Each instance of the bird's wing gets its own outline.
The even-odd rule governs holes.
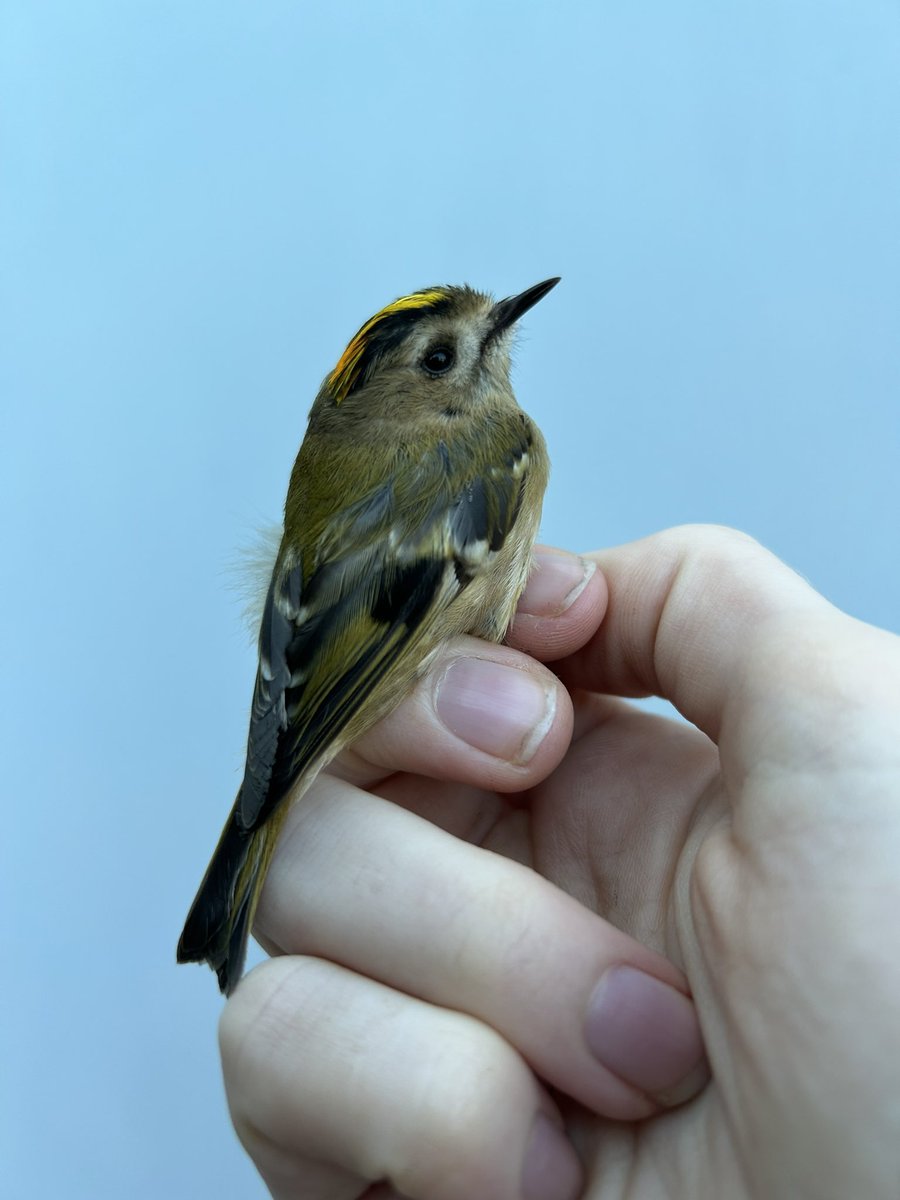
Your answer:
[[[259,667],[253,697],[245,774],[235,813],[246,832],[263,824],[305,770],[321,763],[400,656],[417,661],[431,649],[435,622],[500,548],[518,517],[528,460],[529,426],[518,422],[493,462],[455,464],[444,445],[346,509],[315,541],[316,566],[287,559],[276,568],[265,603],[259,641]]]

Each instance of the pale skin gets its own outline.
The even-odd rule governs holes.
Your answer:
[[[732,531],[690,526],[584,559],[543,549],[506,647],[457,639],[405,703],[332,766],[289,816],[260,905],[256,930],[275,957],[244,978],[225,1008],[220,1029],[225,1081],[236,1130],[277,1200],[345,1200],[403,1195],[418,1200],[807,1200],[898,1200],[900,1186],[900,639],[842,614],[759,545]],[[692,725],[635,711],[619,698],[648,694],[669,699]]]

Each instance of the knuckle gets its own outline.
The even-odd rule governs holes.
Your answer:
[[[218,1030],[231,1117],[240,1138],[253,1156],[271,1162],[298,1154],[335,1163],[364,1179],[389,1181],[400,1194],[439,1200],[463,1200],[471,1195],[512,1196],[518,1192],[518,1174],[528,1132],[540,1100],[536,1079],[520,1055],[496,1030],[471,1016],[412,1000],[370,983],[337,976],[335,968],[321,960],[282,958],[268,961],[246,976],[225,1006]]]
[[[248,973],[228,1000],[220,1017],[218,1034],[220,1052],[226,1084],[249,1069],[264,1069],[268,1059],[277,1052],[289,1028],[292,1011],[296,1011],[296,991],[300,983],[301,962],[285,957],[267,960]],[[287,1004],[287,990],[291,989],[291,1004]]]
[[[712,558],[728,562],[745,559],[748,553],[765,552],[760,542],[750,534],[726,525],[697,523],[678,526],[661,535],[676,546],[701,553],[704,558]]]
[[[515,1181],[510,1175],[520,1156],[510,1149],[520,1142],[523,1149],[528,1119],[538,1105],[537,1086],[527,1066],[510,1046],[493,1029],[457,1015],[446,1023],[438,1050],[420,1072],[410,1112],[416,1113],[415,1124],[401,1144],[394,1143],[398,1158],[387,1165],[386,1173],[402,1194],[442,1197],[513,1194]]]

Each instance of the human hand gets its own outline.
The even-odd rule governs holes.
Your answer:
[[[900,1177],[895,1092],[900,974],[891,917],[900,889],[894,870],[900,838],[895,733],[900,700],[898,640],[841,616],[776,560],[738,534],[681,529],[597,556],[602,568],[562,616],[517,618],[513,640],[536,657],[554,660],[574,699],[574,737],[568,749],[568,703],[535,663],[526,668],[556,700],[556,714],[528,765],[514,766],[515,738],[497,758],[466,749],[430,716],[434,678],[364,742],[292,812],[261,908],[261,932],[279,957],[248,976],[224,1011],[222,1037],[226,1079],[236,1126],[276,1197],[359,1197],[369,1181],[386,1177],[410,1196],[572,1196],[579,1188],[575,1165],[553,1141],[556,1112],[538,1078],[564,1094],[565,1127],[585,1163],[585,1194],[595,1197],[896,1197]],[[636,1122],[697,1088],[699,1046],[679,973],[637,943],[663,952],[686,969],[700,1012],[713,1075],[709,1086],[682,1107]],[[705,732],[638,712],[600,693],[665,695]],[[499,701],[464,732],[489,741],[509,712]],[[511,650],[478,646],[481,660],[523,663]],[[444,783],[389,770],[441,774]],[[391,807],[358,789],[373,784]],[[636,988],[650,974],[642,1009]]]

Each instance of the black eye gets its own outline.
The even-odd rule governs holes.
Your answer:
[[[423,358],[421,364],[423,368],[429,375],[436,376],[444,374],[451,369],[455,360],[455,355],[452,347],[439,345],[430,349]]]

